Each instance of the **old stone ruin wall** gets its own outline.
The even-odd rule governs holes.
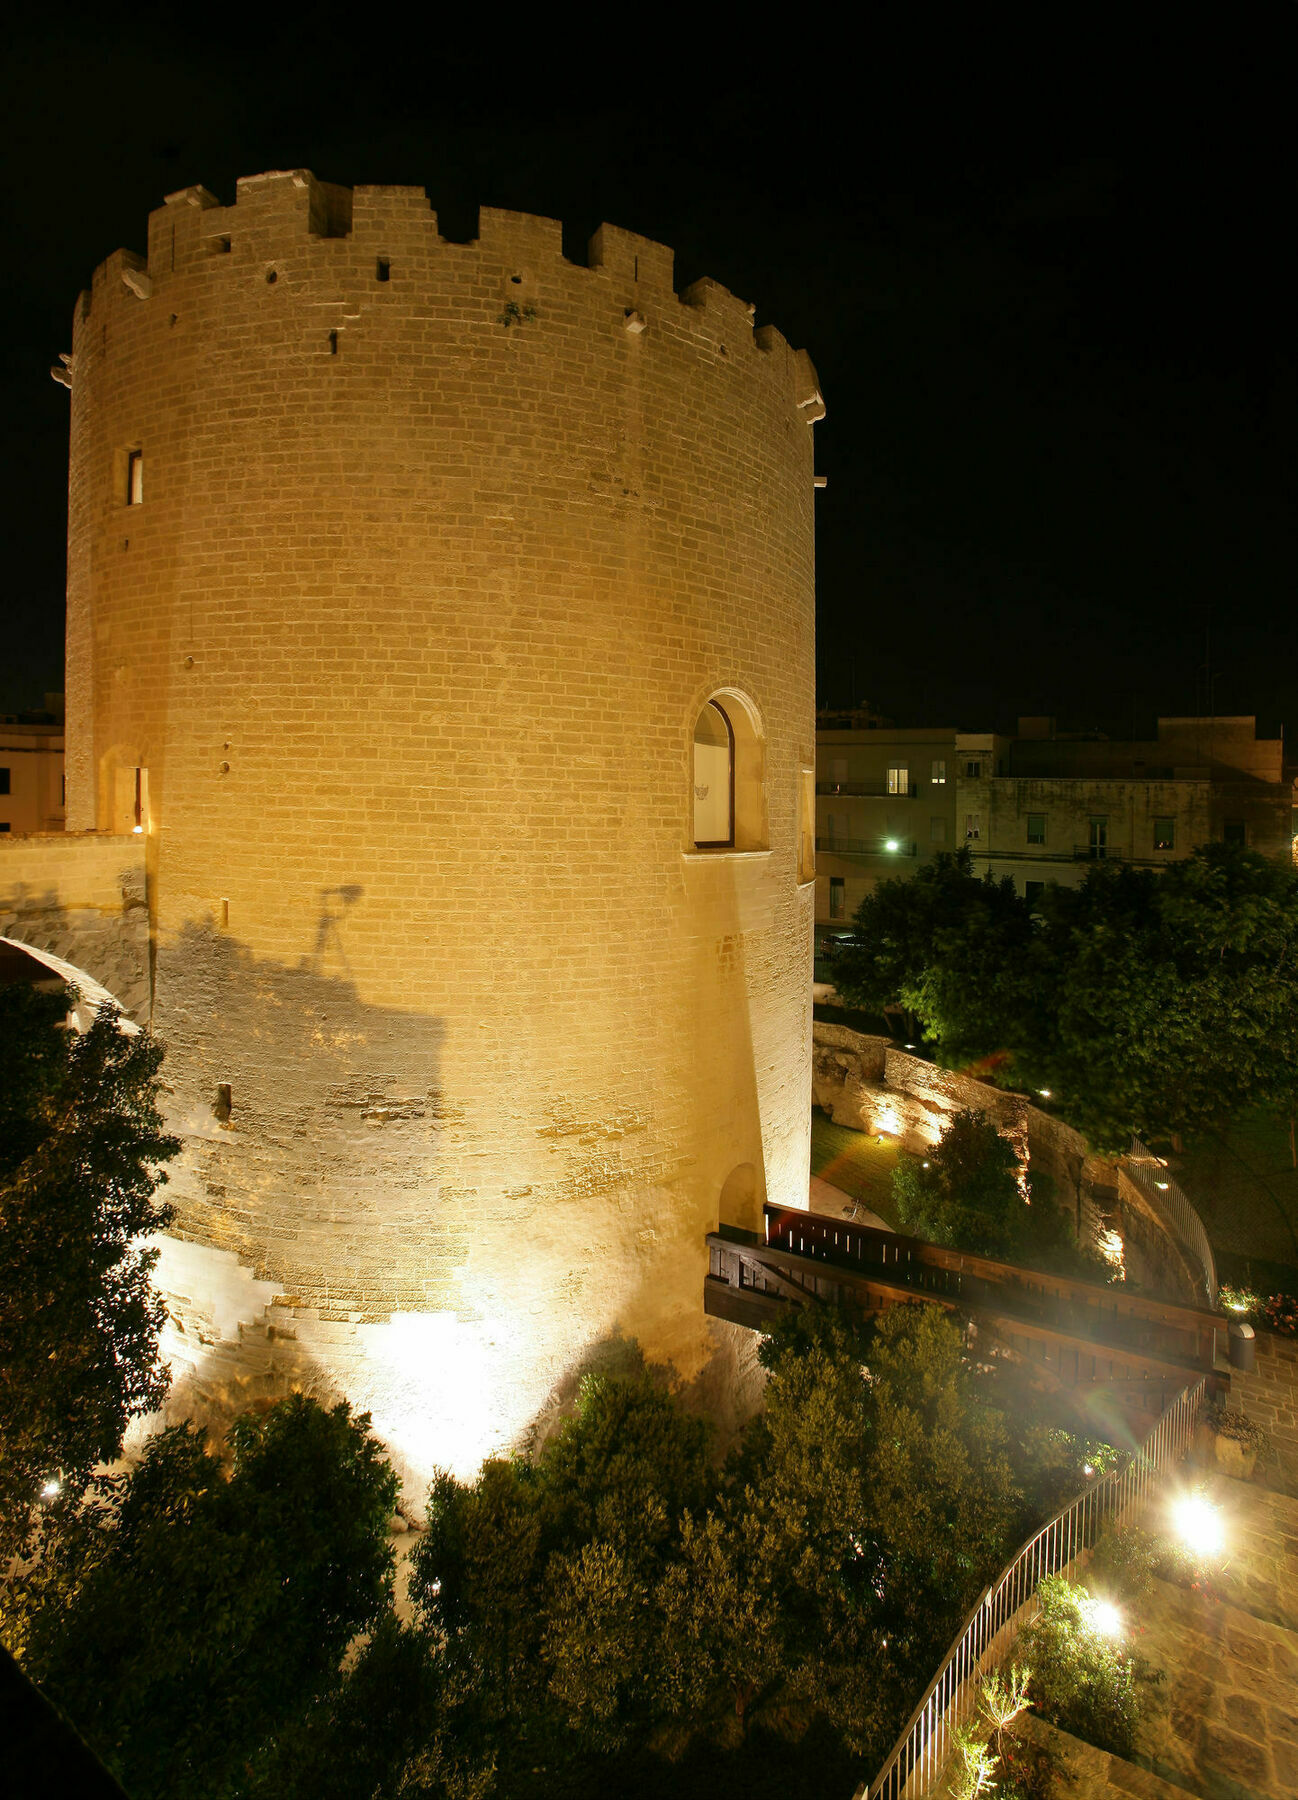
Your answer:
[[[904,1150],[920,1156],[937,1145],[954,1113],[971,1108],[988,1117],[1014,1146],[1023,1172],[1048,1174],[1054,1185],[1056,1203],[1072,1211],[1080,1240],[1102,1248],[1115,1232],[1122,1241],[1128,1274],[1172,1297],[1191,1302],[1196,1296],[1196,1272],[1173,1242],[1143,1195],[1113,1159],[1092,1153],[1083,1135],[1018,1095],[907,1053],[888,1038],[859,1033],[843,1026],[818,1022],[813,1027],[813,1101],[839,1125],[896,1140]]]

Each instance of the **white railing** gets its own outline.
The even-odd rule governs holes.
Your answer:
[[[1204,1225],[1195,1208],[1161,1159],[1149,1150],[1138,1137],[1133,1137],[1131,1151],[1121,1164],[1124,1171],[1140,1190],[1167,1231],[1200,1266],[1201,1281],[1209,1308],[1216,1310],[1218,1289],[1214,1255]]]
[[[1206,1393],[1206,1375],[1178,1395],[1122,1469],[1091,1485],[1030,1538],[974,1606],[877,1777],[857,1789],[855,1800],[921,1800],[941,1777],[951,1752],[954,1732],[976,1709],[978,1677],[1004,1658],[1017,1635],[1038,1614],[1037,1589],[1043,1577],[1065,1570],[1081,1552],[1094,1544],[1104,1523],[1140,1505],[1189,1449]]]

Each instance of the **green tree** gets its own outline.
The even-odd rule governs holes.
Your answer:
[[[1224,1120],[1240,1106],[1264,1101],[1292,1111],[1298,1100],[1298,871],[1289,865],[1224,844],[1211,844],[1160,872],[1097,861],[1079,889],[1049,886],[1030,911],[1008,881],[974,880],[967,855],[937,859],[912,880],[884,883],[861,904],[850,943],[835,959],[834,980],[846,1001],[875,1009],[896,1000],[914,1012],[944,1062],[979,1060],[1000,1078],[1050,1092],[1062,1113],[1100,1149],[1125,1150],[1133,1131],[1163,1136]]]
[[[52,1481],[79,1491],[97,1465],[117,1457],[128,1421],[161,1405],[170,1376],[157,1347],[166,1309],[149,1282],[157,1252],[140,1241],[168,1224],[173,1212],[156,1198],[164,1163],[178,1153],[179,1142],[164,1133],[158,1103],[162,1047],[147,1034],[125,1030],[116,1011],[105,1005],[83,1034],[66,1027],[71,992],[45,993],[17,984],[0,992],[0,1556],[9,1556],[28,1539],[41,1491]]]
[[[903,1228],[930,1242],[1004,1260],[1106,1281],[1110,1272],[1097,1252],[1078,1245],[1072,1219],[1057,1207],[1050,1177],[1039,1174],[1030,1177],[1024,1189],[1016,1151],[990,1120],[972,1108],[954,1114],[939,1144],[924,1158],[902,1154],[893,1175],[892,1191]]]
[[[532,1460],[489,1460],[471,1485],[440,1474],[432,1485],[426,1531],[411,1558],[411,1595],[425,1628],[446,1638],[448,1665],[474,1692],[480,1718],[500,1738],[505,1758],[544,1743],[555,1757],[613,1750],[660,1715],[657,1685],[648,1676],[655,1640],[653,1596],[680,1543],[685,1516],[704,1511],[715,1489],[707,1426],[644,1375],[634,1379],[587,1378],[573,1414]]]
[[[1024,1007],[1032,1003],[1024,965],[1034,932],[1032,914],[1010,879],[974,878],[969,850],[938,855],[912,878],[883,881],[864,898],[855,917],[853,934],[833,955],[833,984],[847,1004],[878,1012],[888,1003],[899,1003],[914,1015],[946,1061],[954,1063],[1003,1055],[1013,1044]]]
[[[387,1528],[398,1486],[363,1416],[295,1396],[262,1413],[244,1413],[230,1429],[232,1464],[228,1478],[193,1426],[179,1426],[154,1436],[131,1474],[96,1480],[84,1502],[69,1501],[51,1524],[40,1563],[10,1602],[24,1628],[22,1656],[27,1671],[65,1711],[134,1797],[236,1793],[257,1753],[331,1685],[351,1639],[384,1616],[393,1581]]]
[[[924,1158],[902,1155],[894,1172],[892,1187],[900,1221],[905,1229],[932,1243],[969,1250],[991,1257],[1011,1259],[1025,1246],[1030,1211],[1022,1185],[1017,1151],[988,1118],[972,1108],[954,1114],[937,1146]]]

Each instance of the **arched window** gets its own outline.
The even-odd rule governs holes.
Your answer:
[[[696,848],[729,848],[734,846],[735,750],[734,732],[728,714],[713,700],[704,705],[695,723],[693,761],[694,805],[694,840]]]

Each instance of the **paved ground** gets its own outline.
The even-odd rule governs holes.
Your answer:
[[[1225,1519],[1229,1560],[1208,1589],[1199,1592],[1161,1581],[1140,1609],[1139,1649],[1167,1673],[1166,1712],[1150,1734],[1145,1762],[1157,1773],[1205,1800],[1292,1800],[1298,1793],[1298,1631],[1291,1625],[1298,1602],[1298,1502],[1250,1483],[1217,1477],[1211,1487]],[[1149,1516],[1146,1528],[1157,1529],[1160,1521]]]

